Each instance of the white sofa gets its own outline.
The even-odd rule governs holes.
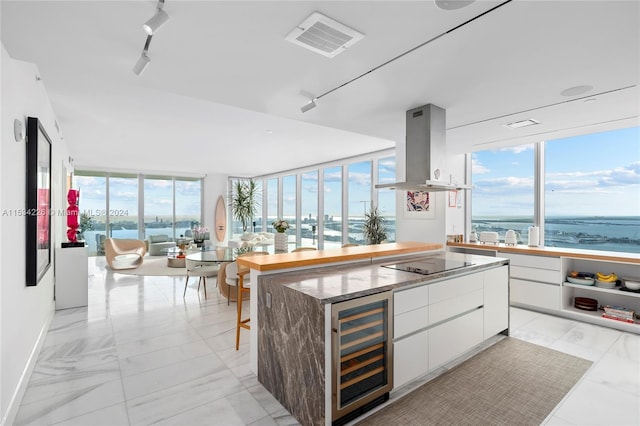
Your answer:
[[[256,247],[272,245],[274,244],[274,234],[267,232],[260,232],[256,233],[250,232],[245,232],[238,237],[229,240],[227,246],[230,248],[241,248]]]
[[[157,256],[166,255],[165,249],[177,246],[175,242],[171,241],[169,236],[165,234],[159,235],[150,235],[148,238],[148,251],[150,256]]]

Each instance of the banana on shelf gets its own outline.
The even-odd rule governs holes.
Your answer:
[[[596,278],[598,281],[605,282],[613,282],[617,281],[618,277],[615,273],[604,274],[600,272],[596,272]]]

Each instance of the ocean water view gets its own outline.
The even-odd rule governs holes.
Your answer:
[[[640,253],[640,216],[577,216],[573,217],[565,216],[545,217],[544,245],[548,247],[578,248],[583,249],[612,251],[621,252]],[[520,234],[519,243],[527,244],[528,227],[533,225],[532,218],[522,218],[503,216],[473,218],[472,225],[477,232],[488,231],[497,231],[503,242],[506,230],[513,230]]]
[[[548,247],[558,247],[636,253],[640,253],[640,216],[600,216],[588,217],[576,216],[574,217],[547,217],[545,225],[544,245]],[[477,232],[488,231],[498,232],[502,242],[507,230],[515,230],[519,235],[518,243],[527,244],[528,227],[533,225],[532,218],[491,216],[473,219],[472,226]],[[324,228],[324,244],[326,248],[341,246],[342,236],[339,230],[341,226],[339,221]],[[352,219],[349,228],[349,241],[364,244],[362,232],[362,218]],[[318,234],[307,224],[301,224],[301,245],[317,245]],[[138,238],[138,230],[113,225],[111,233],[112,238]],[[85,231],[85,239],[92,255],[98,252],[96,235],[105,234],[104,230]],[[174,232],[171,226],[146,228],[146,236],[166,234],[172,237]],[[388,218],[386,223],[390,241],[395,239],[395,221]],[[177,226],[176,236],[184,235],[189,226]],[[295,239],[295,231],[292,227],[287,233],[290,239]]]

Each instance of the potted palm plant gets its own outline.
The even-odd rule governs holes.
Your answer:
[[[242,226],[243,232],[247,232],[248,228],[257,212],[258,206],[257,194],[258,192],[258,184],[252,179],[246,180],[236,180],[232,191],[231,204],[233,218],[241,222]]]
[[[372,205],[371,209],[365,213],[365,220],[363,226],[363,234],[365,241],[369,244],[379,244],[385,241],[387,238],[386,228],[384,224],[385,220],[376,205]]]

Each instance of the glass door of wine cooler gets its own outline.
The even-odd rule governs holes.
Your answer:
[[[337,419],[387,394],[392,389],[392,341],[390,333],[392,329],[391,292],[389,291],[332,305],[333,369],[333,420]]]

